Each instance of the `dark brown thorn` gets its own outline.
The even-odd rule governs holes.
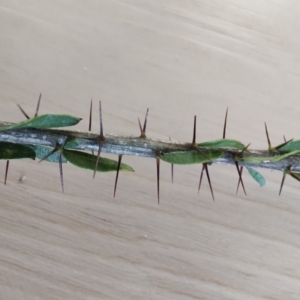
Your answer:
[[[228,110],[228,106],[226,110],[224,125],[223,130],[223,139],[225,139],[226,131],[227,122]]]
[[[36,110],[34,116],[35,117],[39,116],[38,115],[40,104],[42,94],[40,93],[37,105]]]
[[[274,148],[276,150],[278,150],[293,140],[293,138],[289,140],[284,142],[285,143],[283,143],[279,145]]]
[[[202,169],[200,175],[199,183],[198,188],[198,195],[201,187],[201,186],[203,175],[204,168],[204,164],[202,164]]]
[[[290,172],[289,175],[298,181],[300,181],[300,179],[296,176],[295,176],[293,172]]]
[[[60,178],[62,190],[63,194],[64,192],[64,187],[63,174],[62,159],[62,154],[60,153],[58,153],[59,166]]]
[[[171,173],[172,185],[174,181],[174,165],[172,162],[171,167]]]
[[[203,165],[205,169],[206,173],[210,188],[213,200],[214,201],[215,201],[212,187],[210,178],[208,170],[208,167],[206,163],[204,164]]]
[[[102,114],[101,101],[99,101],[99,111],[100,125],[100,138],[104,139],[103,138],[103,127]]]
[[[143,132],[146,136],[146,128],[148,115],[149,109],[148,107],[146,113],[145,117],[143,129]]]
[[[6,165],[5,176],[4,185],[6,185],[7,181],[8,172],[9,166],[9,160],[7,160]]]
[[[284,170],[283,175],[280,188],[279,195],[280,197],[281,193],[285,179],[286,175],[285,171]]]
[[[31,119],[30,118],[19,104],[17,104],[17,105],[21,111],[27,119]]]
[[[104,141],[99,139],[99,146],[97,156],[97,158],[94,171],[93,178],[95,178],[95,175],[97,170],[100,157],[101,151]]]
[[[138,117],[138,121],[140,129],[141,137],[143,133],[143,131],[140,120]]]
[[[157,172],[157,191],[158,203],[159,205],[159,201],[160,187],[159,183],[160,179],[160,158],[158,157],[156,158]]]
[[[206,155],[196,146],[194,146],[194,149],[203,156],[211,162],[211,158],[210,158]]]
[[[244,191],[244,194],[247,196],[244,185],[242,178],[242,176],[241,172],[239,168],[238,162],[235,161],[235,163],[239,177],[239,184],[240,182]]]
[[[88,130],[91,131],[92,125],[92,105],[93,101],[91,98],[90,108],[89,123],[89,125]],[[94,151],[93,150],[91,151],[94,156]]]
[[[286,143],[286,141],[285,134],[284,136],[283,134],[283,138]]]
[[[117,186],[118,179],[120,167],[122,158],[122,155],[118,155],[118,163],[116,175],[115,181],[114,192],[114,198],[115,198]]]
[[[196,118],[196,114],[194,117],[194,121],[193,134],[192,147],[199,153],[203,156],[210,161],[212,160],[207,156],[197,147],[196,142],[196,120],[197,122]]]
[[[99,143],[99,147],[97,155],[97,158],[94,171],[93,178],[95,178],[95,176],[98,166],[100,156],[102,147],[104,142],[103,128],[102,115],[101,101],[99,101],[99,110],[100,126],[100,130]]]
[[[92,104],[93,100],[91,98],[90,107],[89,121],[89,125],[88,130],[91,131],[92,125]]]
[[[38,163],[40,163],[45,160],[53,154],[58,151],[58,143],[55,148],[40,160]]]
[[[251,143],[248,144],[248,145],[243,148],[239,154],[240,155],[242,155],[244,151],[245,152],[247,150]]]
[[[146,131],[147,121],[149,109],[148,107],[147,109],[144,122],[143,128],[142,129],[141,123],[139,117],[138,119],[140,130],[141,133],[140,138],[146,138]]]
[[[193,136],[192,145],[195,145],[196,143],[196,114],[194,117],[194,123],[193,132]]]
[[[268,144],[268,149],[272,148],[271,147],[271,142],[270,141],[268,132],[266,122],[264,123],[265,125],[265,130],[267,138]]]
[[[236,191],[236,195],[238,193],[239,187],[241,180],[240,182],[240,178],[239,178]],[[243,168],[242,165],[240,168],[240,173],[242,177]]]

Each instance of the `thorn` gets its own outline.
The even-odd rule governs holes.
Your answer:
[[[150,108],[147,108],[146,115],[145,117],[143,130],[144,134],[146,134],[146,130],[147,120],[149,109]]]
[[[202,169],[200,175],[199,183],[198,188],[198,195],[201,187],[201,186],[203,175],[204,168],[204,164],[202,164]]]
[[[140,130],[141,133],[140,138],[146,138],[146,131],[147,121],[149,110],[149,108],[147,108],[147,109],[144,122],[143,128],[142,129],[141,123],[139,117],[138,119]]]
[[[236,195],[238,193],[239,187],[241,180],[240,182],[240,178],[239,178],[236,191]],[[241,166],[240,169],[240,174],[242,177],[243,167],[244,166]]]
[[[89,125],[88,130],[91,131],[92,123],[92,101],[93,101],[91,98],[90,108],[89,123]]]
[[[59,166],[60,178],[62,190],[63,194],[64,192],[64,187],[63,174],[62,159],[62,154],[60,153],[58,153]]]
[[[239,180],[238,185],[240,182],[244,191],[244,194],[247,196],[244,185],[242,178],[241,170],[239,168],[238,163],[236,160],[235,163],[239,177]],[[238,192],[238,189],[237,190]]]
[[[265,130],[267,138],[268,144],[268,149],[271,149],[271,142],[270,141],[268,132],[266,122],[264,123],[265,125]]]
[[[283,136],[284,142],[286,142],[286,139],[284,135]]]
[[[53,154],[58,151],[58,145],[59,147],[58,143],[57,143],[55,148],[51,151],[38,162],[39,163],[40,163],[45,160]]]
[[[300,181],[298,177],[292,172],[290,172],[289,175],[298,181]]]
[[[17,104],[17,105],[21,111],[27,119],[31,119],[30,118],[19,104]]]
[[[94,179],[97,169],[101,152],[102,147],[104,143],[103,127],[102,116],[101,101],[99,101],[99,110],[100,126],[100,131],[99,142],[99,146],[95,168],[93,176]]]
[[[213,200],[214,202],[215,200],[212,187],[209,174],[208,169],[208,168],[207,164],[203,164],[203,165],[205,169],[206,173],[210,188]]]
[[[174,181],[174,165],[172,162],[171,167],[171,171],[172,185]]]
[[[239,154],[240,155],[241,155],[247,150],[251,143],[248,144],[248,145],[243,148]]]
[[[92,125],[92,105],[93,101],[91,98],[90,108],[89,123],[88,131],[91,131]],[[91,151],[94,156],[94,151],[93,150]]]
[[[192,147],[199,153],[211,162],[211,159],[206,155],[197,147],[196,140],[196,114],[194,117],[194,123],[193,134]]]
[[[194,117],[194,122],[193,133],[193,137],[192,144],[195,145],[196,143],[196,114]]]
[[[194,146],[194,149],[203,156],[211,162],[212,162],[210,158],[206,155],[198,148],[196,147],[198,146]]]
[[[99,101],[99,111],[100,125],[100,137],[103,138],[103,129],[102,114],[101,101]]]
[[[34,116],[35,117],[39,116],[38,115],[40,104],[42,94],[40,93],[38,101],[36,110]]]
[[[284,143],[281,144],[273,148],[276,150],[278,150],[293,140],[293,138],[289,140],[284,142]]]
[[[121,166],[122,155],[118,155],[118,163],[116,176],[115,180],[114,193],[114,198],[115,198],[117,186],[118,176],[119,176],[120,164]]]
[[[160,158],[158,157],[156,158],[157,172],[157,191],[158,203],[159,205],[159,195],[160,189],[158,188],[160,188],[159,184],[160,178]]]
[[[225,139],[226,130],[227,122],[228,110],[228,106],[226,110],[224,125],[223,130],[223,139]]]
[[[281,193],[285,179],[286,175],[285,171],[284,170],[283,175],[280,188],[279,195],[280,197]]]
[[[140,127],[141,136],[139,137],[142,137],[143,130],[141,124],[140,120],[138,117],[139,129]]]
[[[6,185],[8,173],[9,165],[9,160],[7,160],[6,165],[5,176],[4,185]]]
[[[209,175],[207,163],[203,163],[202,165],[202,169],[200,175],[198,190],[198,195],[199,193],[202,181],[204,169],[206,171],[206,175],[209,183],[210,189],[212,196],[213,200],[215,201],[215,200],[212,187],[210,177]]]

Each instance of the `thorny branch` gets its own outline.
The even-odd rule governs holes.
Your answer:
[[[93,151],[97,152],[99,149],[99,135],[94,133],[86,132],[64,130],[46,129],[20,129],[16,130],[7,130],[0,133],[0,141],[14,143],[30,145],[38,145],[42,146],[55,147],[57,142],[63,144],[67,138],[72,137],[78,144],[68,149],[78,150]],[[185,152],[196,151],[191,143],[179,143],[167,141],[166,142],[142,137],[104,135],[104,142],[101,151],[107,153],[121,155],[129,155],[155,158],[160,155],[164,155],[164,153]],[[266,160],[257,163],[239,162],[239,166],[256,167],[282,171],[291,166],[294,171],[300,171],[300,155],[295,155],[288,157],[276,162],[269,162],[267,158],[273,157],[280,154],[276,151],[260,150],[250,150],[242,155],[245,157],[262,157],[266,157]],[[222,157],[211,162],[213,163],[235,165],[234,157],[237,155],[238,151],[234,149],[232,150],[226,148]],[[11,125],[14,123],[4,122],[0,122],[0,127]],[[199,150],[205,154],[208,149],[199,147]]]

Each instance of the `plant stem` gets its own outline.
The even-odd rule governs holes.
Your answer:
[[[62,145],[68,139],[72,138],[72,145],[67,149],[93,151],[97,152],[99,147],[99,135],[94,133],[86,132],[62,130],[48,129],[28,129],[21,129],[0,131],[0,141],[14,143],[29,145],[37,145],[51,147],[55,147],[57,142]],[[196,152],[191,143],[185,143],[165,142],[146,138],[136,137],[129,137],[109,135],[104,135],[104,143],[101,151],[107,153],[121,155],[129,155],[146,157],[150,157],[154,158],[165,153],[184,152]],[[268,158],[279,155],[278,151],[256,150],[250,150],[243,153],[243,158],[261,158],[260,162],[247,162],[239,161],[239,166],[252,167],[256,167],[282,171],[291,166],[294,171],[300,171],[300,155],[293,155],[276,162],[268,162]],[[221,157],[211,162],[213,163],[228,164],[232,165],[235,164],[235,158],[239,152],[239,150],[225,148],[221,149],[225,154]],[[11,125],[13,123],[4,122],[0,122],[0,127]],[[209,149],[199,147],[199,150],[204,153]]]

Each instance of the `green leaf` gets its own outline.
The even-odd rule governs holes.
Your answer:
[[[300,150],[296,150],[289,153],[274,156],[270,157],[250,157],[236,158],[237,161],[241,161],[249,163],[256,163],[273,162],[277,162],[288,157],[300,154]]]
[[[196,151],[182,152],[174,152],[161,154],[160,158],[164,161],[174,164],[189,164],[206,163],[214,160],[220,158],[224,154],[223,151],[219,150],[210,150],[208,151],[203,151],[203,155]],[[203,156],[206,155],[207,157]]]
[[[252,177],[260,186],[260,187],[264,186],[266,182],[265,183],[265,178],[257,171],[252,168],[248,167],[246,167],[249,173]]]
[[[36,146],[30,145],[30,147],[34,150],[36,154],[36,158],[41,159],[42,159],[51,152],[53,148],[46,147],[42,146]],[[46,161],[55,163],[59,163],[58,154],[59,153],[53,153],[53,154],[49,156],[49,157],[44,160]],[[62,163],[67,163],[67,161],[63,156],[62,159]]]
[[[218,139],[220,140],[208,141],[210,142],[205,142],[198,144],[198,147],[203,148],[231,148],[235,149],[242,150],[245,148],[245,145],[238,141],[229,139]]]
[[[97,156],[88,153],[71,150],[62,149],[62,155],[71,163],[79,167],[87,169],[94,170],[95,168],[96,163],[97,159]],[[102,172],[117,171],[118,163],[118,162],[113,160],[101,157],[100,156],[97,170],[98,172]],[[123,163],[121,163],[120,167],[120,171],[134,171],[131,167]]]
[[[36,155],[34,151],[28,146],[20,144],[16,144],[4,142],[0,142],[0,159],[10,160],[14,159],[18,159],[27,158],[35,159]]]
[[[300,150],[300,140],[294,140],[292,141],[291,141],[282,147],[278,149],[278,152],[289,152],[297,150]]]
[[[72,148],[71,149],[79,146],[80,144],[80,142],[76,138],[72,136],[68,136],[67,140],[64,146],[64,149]]]
[[[25,128],[40,128],[42,129],[58,127],[63,127],[76,125],[81,119],[73,116],[67,115],[60,115],[46,114],[29,119],[22,122],[5,127],[0,127],[0,131],[7,130]]]

